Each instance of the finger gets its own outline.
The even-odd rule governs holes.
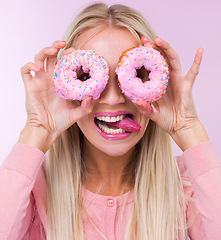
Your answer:
[[[165,58],[165,56],[164,52],[163,54],[160,48],[153,42],[152,42],[149,40],[144,36],[141,38],[141,43],[146,47],[151,47],[160,52],[161,52],[161,53]]]
[[[31,79],[32,79],[31,71],[38,72],[41,70],[41,67],[31,62],[28,63],[22,67],[20,71],[23,79],[24,81],[25,82],[30,80]]]
[[[186,79],[193,85],[194,82],[199,72],[200,64],[201,64],[204,50],[203,48],[199,48],[196,53],[195,56],[193,63],[190,69],[185,77],[185,79]]]
[[[175,51],[170,45],[170,44],[158,37],[156,37],[154,41],[154,42],[158,47],[162,49],[165,54],[169,64],[170,70],[171,71],[175,74],[180,74],[181,72],[181,67],[178,54]]]
[[[79,106],[75,108],[71,111],[70,112],[70,116],[71,114],[70,118],[72,119],[72,123],[73,123],[79,120],[83,117],[91,113],[93,109],[92,100],[92,98],[90,97],[88,98],[87,98],[81,101],[81,102],[80,106]]]
[[[45,47],[47,48],[43,48],[39,53],[35,55],[34,59],[34,63],[39,66],[43,69],[44,69],[44,65],[45,59],[49,57],[50,56],[54,56],[52,55],[56,56],[58,52],[58,49],[57,48],[49,47]]]
[[[51,46],[52,47],[60,49],[65,47],[66,45],[66,41],[61,40],[57,40],[53,42]]]
[[[69,48],[63,51],[63,52],[62,56],[70,54],[70,53],[75,51],[75,48],[71,47],[72,48]]]
[[[55,66],[57,62],[57,57],[56,57],[53,59],[51,58],[47,60],[46,69],[51,70],[53,71]],[[67,55],[74,51],[76,50],[72,47],[70,48],[69,48],[63,51],[62,57],[63,56]]]
[[[54,69],[54,67],[57,62],[57,55],[59,50],[64,48],[66,46],[66,42],[61,40],[56,40],[58,41],[54,41],[51,46],[52,48],[56,48],[57,50],[57,54],[49,56],[48,57],[46,63],[46,69]]]
[[[154,121],[157,117],[158,114],[157,107],[154,106],[152,102],[151,104],[143,100],[137,100],[136,102],[138,109],[140,112],[142,114],[146,116]]]
[[[153,47],[154,43],[152,42],[144,36],[141,38],[141,42],[146,48],[146,46],[150,46]]]
[[[146,37],[142,37],[141,40],[142,44],[146,47],[151,47],[156,50],[160,52],[161,54],[165,59],[168,64],[169,62],[166,55],[162,50],[162,49],[157,46],[154,42],[150,42]]]

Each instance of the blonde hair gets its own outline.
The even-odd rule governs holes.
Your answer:
[[[133,208],[129,219],[127,225],[124,237],[125,240],[168,240],[187,239],[186,208],[186,199],[183,189],[183,182],[179,172],[176,160],[173,155],[170,136],[150,120],[148,126],[144,135],[136,147],[136,156],[133,163],[129,163],[124,172],[133,171],[134,199]],[[76,123],[60,135],[49,151],[46,161],[47,201],[47,239],[52,240],[84,240],[84,235],[82,220],[82,211],[84,207],[81,191],[84,169],[82,154],[83,140],[83,135]],[[69,48],[81,33],[90,28],[113,26],[127,29],[140,41],[141,36],[145,36],[151,41],[155,39],[155,34],[147,22],[141,14],[135,10],[122,5],[114,5],[110,7],[102,3],[98,3],[87,7],[75,18],[68,31],[65,38],[67,42],[67,48]],[[106,239],[103,233],[95,226],[96,230]]]

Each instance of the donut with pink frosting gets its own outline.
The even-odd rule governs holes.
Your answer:
[[[107,63],[105,59],[99,54],[92,50],[77,50],[67,55],[63,55],[60,60],[56,65],[53,74],[53,78],[55,89],[58,95],[65,99],[78,100],[82,100],[90,96],[94,99],[98,99],[101,93],[104,89],[108,81],[109,75],[109,68]],[[85,76],[80,79],[79,80],[77,76],[77,72],[82,68],[84,75],[88,75],[85,80]]]
[[[168,83],[169,76],[168,65],[163,57],[160,52],[150,47],[139,46],[135,48],[125,51],[120,58],[116,72],[118,76],[119,85],[122,91],[132,102],[136,102],[139,99],[141,99],[151,103],[158,100],[165,94]],[[149,72],[149,81],[144,82],[137,76],[137,72],[136,70],[142,68],[140,67],[144,67]]]

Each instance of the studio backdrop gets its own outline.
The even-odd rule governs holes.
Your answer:
[[[183,1],[175,0],[120,0],[122,1],[111,0],[107,1],[103,1],[110,5],[118,3],[127,5],[136,9],[144,15],[155,31],[157,35],[169,42],[179,55],[182,66],[183,74],[186,74],[192,63],[197,48],[202,47],[205,49],[200,71],[195,83],[193,90],[193,94],[197,111],[199,118],[205,127],[210,139],[214,144],[220,156],[221,154],[221,59],[221,16],[220,14],[221,4],[220,0],[187,0]],[[81,0],[82,1],[70,0],[14,0],[10,1],[2,1],[0,9],[0,24],[1,28],[0,33],[1,34],[0,43],[1,52],[0,63],[0,165],[2,163],[12,147],[17,142],[20,133],[26,122],[25,95],[22,79],[20,75],[20,68],[28,62],[33,61],[34,55],[44,47],[50,46],[54,40],[62,39],[65,31],[67,27],[75,15],[91,1]],[[174,145],[174,151],[176,155],[181,154],[181,151]]]

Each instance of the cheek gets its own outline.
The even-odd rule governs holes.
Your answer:
[[[140,117],[141,121],[140,122],[142,129],[143,135],[146,130],[150,120],[148,117],[142,114],[141,115],[141,119]]]
[[[141,129],[137,136],[137,142],[141,140],[144,135],[144,134],[146,131],[147,127],[149,123],[149,121],[150,119],[146,117],[145,116],[142,120],[142,122],[140,124],[142,128]]]
[[[91,132],[94,126],[92,125],[94,124],[93,121],[88,118],[88,116],[86,116],[82,118],[78,121],[77,120],[77,124],[84,135],[87,136],[89,135],[89,137],[92,133]]]

